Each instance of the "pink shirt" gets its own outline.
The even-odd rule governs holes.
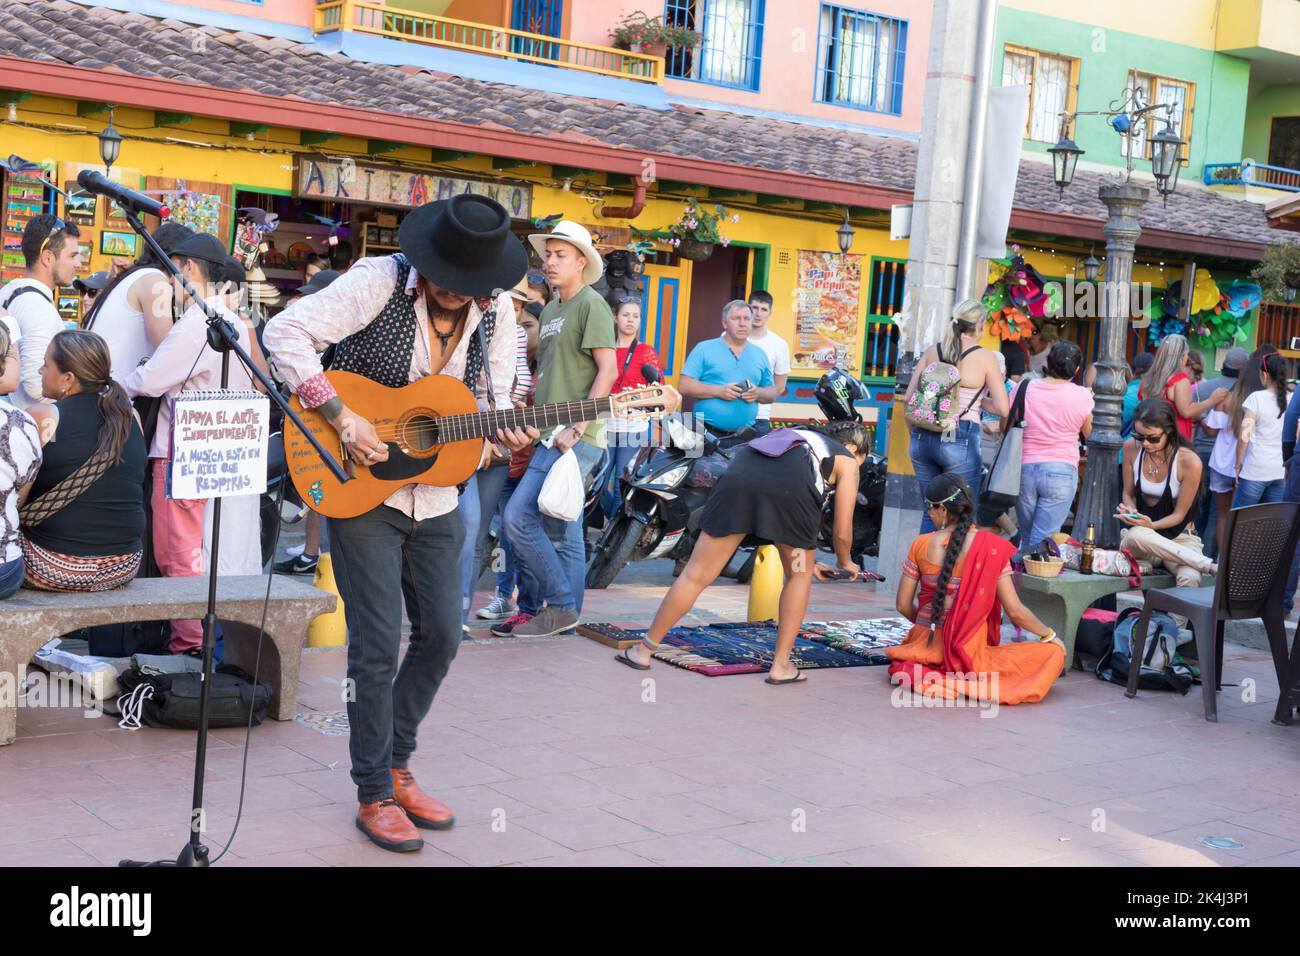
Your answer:
[[[1095,407],[1092,391],[1072,383],[1043,379],[1024,379],[1017,386],[1017,390],[1028,387],[1025,400],[1023,463],[1061,462],[1076,465],[1079,459],[1079,431]]]

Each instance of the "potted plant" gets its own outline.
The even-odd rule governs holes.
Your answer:
[[[669,48],[687,48],[697,46],[703,37],[699,32],[682,27],[665,25],[661,17],[651,17],[641,11],[636,11],[624,17],[611,33],[613,47],[639,53],[660,56],[665,56]]]
[[[1251,274],[1251,278],[1260,284],[1263,299],[1274,301],[1287,301],[1288,290],[1292,290],[1291,298],[1294,298],[1294,290],[1300,289],[1300,243],[1281,243],[1270,246],[1259,263]]]
[[[687,203],[679,220],[668,227],[668,241],[680,257],[695,261],[705,261],[712,255],[716,245],[728,246],[730,240],[721,232],[721,224],[725,222],[739,222],[739,215],[728,216],[726,209],[721,205],[714,205],[712,211],[692,200]]]

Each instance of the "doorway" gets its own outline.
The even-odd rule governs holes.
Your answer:
[[[733,245],[726,247],[717,246],[709,260],[692,263],[691,289],[685,351],[687,355],[700,341],[722,335],[721,316],[723,306],[732,299],[747,299],[751,270],[751,249]]]

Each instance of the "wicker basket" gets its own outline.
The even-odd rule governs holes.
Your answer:
[[[1025,571],[1032,576],[1047,578],[1058,576],[1063,568],[1065,563],[1063,559],[1058,557],[1040,560],[1024,557]]]

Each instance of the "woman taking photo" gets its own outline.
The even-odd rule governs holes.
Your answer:
[[[835,570],[814,563],[823,506],[831,488],[835,489],[833,538],[839,571],[856,576],[861,572],[850,558],[853,515],[856,502],[860,466],[870,450],[870,437],[861,421],[829,422],[814,429],[780,429],[737,449],[732,464],[718,481],[701,514],[699,538],[684,570],[666,594],[643,641],[616,656],[619,661],[638,670],[648,670],[650,659],[668,632],[694,604],[704,589],[713,583],[741,544],[775,544],[787,578],[781,593],[774,658],[766,681],[770,684],[792,684],[807,681],[788,659],[806,612],[813,573],[822,578],[835,575]]]
[[[953,699],[959,696],[1008,704],[1041,701],[1066,665],[1063,641],[1021,603],[1012,580],[1010,562],[1015,548],[999,535],[974,527],[974,505],[969,488],[959,476],[941,475],[931,480],[924,489],[927,511],[937,531],[919,536],[912,544],[902,570],[896,597],[896,610],[914,624],[901,646],[886,648],[891,680],[925,695]],[[1000,646],[1002,611],[1022,630],[1037,639]]]
[[[1185,336],[1172,333],[1163,339],[1150,369],[1142,378],[1138,394],[1139,401],[1149,398],[1163,398],[1171,404],[1175,412],[1178,430],[1188,441],[1192,441],[1194,424],[1205,416],[1208,411],[1216,407],[1228,394],[1226,389],[1215,389],[1209,398],[1199,402],[1194,400],[1193,386],[1188,363],[1189,348]]]
[[[1195,518],[1195,505],[1201,481],[1202,465],[1193,445],[1177,427],[1175,409],[1164,399],[1147,399],[1140,403],[1134,414],[1134,434],[1124,445],[1123,468],[1124,490],[1115,515],[1123,526],[1119,548],[1171,571],[1180,587],[1200,587],[1200,575],[1216,573],[1218,567],[1204,555],[1200,539],[1189,525]]]
[[[1024,397],[1024,417],[1021,495],[1016,508],[1022,554],[1036,549],[1043,540],[1059,532],[1072,505],[1078,485],[1079,437],[1087,438],[1091,428],[1094,402],[1092,392],[1072,382],[1080,368],[1082,356],[1079,346],[1072,342],[1058,341],[1050,348],[1043,379],[1023,379],[1016,389]]]
[[[642,320],[641,300],[627,296],[621,300],[615,313],[616,343],[616,365],[619,370],[619,376],[612,388],[611,394],[648,385],[642,370],[647,363],[663,374],[656,351],[647,344],[639,342]],[[609,447],[610,464],[603,483],[602,507],[607,521],[613,516],[621,500],[619,480],[629,462],[646,443],[649,427],[647,422],[634,420],[610,419],[606,424]]]
[[[1285,484],[1285,471],[1282,449],[1283,420],[1288,402],[1285,360],[1275,352],[1254,360],[1261,365],[1258,377],[1261,387],[1246,397],[1233,413],[1233,430],[1237,438],[1235,466],[1236,489],[1232,508],[1282,501]]]
[[[982,472],[980,411],[984,409],[1002,418],[1007,416],[1010,406],[996,352],[978,346],[985,333],[988,311],[976,300],[968,299],[955,306],[950,330],[941,343],[931,346],[923,353],[914,370],[904,399],[909,401],[917,388],[923,371],[937,361],[956,365],[960,373],[958,404],[959,422],[954,435],[914,429],[910,441],[910,456],[919,486],[923,489],[935,477],[942,474],[959,475],[970,488],[978,488]],[[922,517],[921,534],[934,531],[928,511]]]
[[[21,511],[27,587],[55,591],[101,591],[123,586],[135,577],[143,555],[141,538],[144,526],[143,496],[146,455],[144,439],[125,391],[111,377],[111,362],[106,342],[94,332],[67,329],[55,335],[48,346],[42,372],[42,394],[58,404],[40,407],[43,436],[50,436],[44,447],[44,458]]]

